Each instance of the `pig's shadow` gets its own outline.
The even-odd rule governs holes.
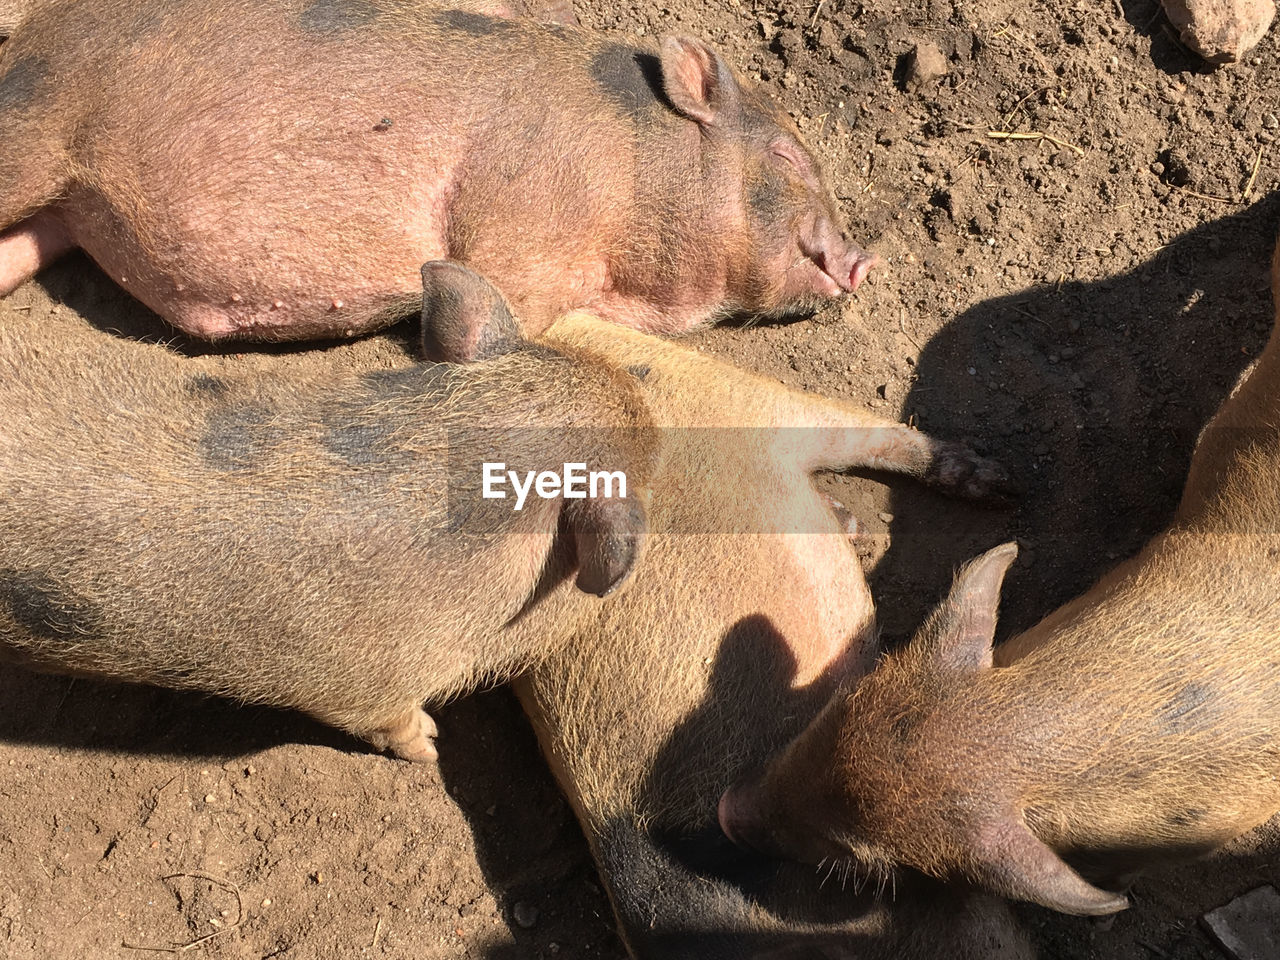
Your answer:
[[[870,576],[881,628],[890,640],[908,636],[945,592],[957,565],[1004,540],[1017,539],[1022,552],[1005,585],[1001,635],[1023,628],[1082,590],[1119,559],[1132,554],[1168,521],[1178,500],[1198,433],[1266,342],[1273,321],[1268,275],[1280,197],[1273,195],[1243,210],[1185,233],[1123,275],[1091,283],[1045,284],[978,304],[951,320],[926,346],[918,359],[918,376],[900,412],[937,437],[966,440],[1008,465],[1024,489],[1014,508],[996,511],[939,496],[914,484],[891,481],[891,548]]]
[[[831,686],[824,680],[795,692],[790,687],[796,664],[781,637],[765,617],[748,617],[726,633],[713,664],[706,699],[669,734],[638,793],[642,806],[602,825],[595,842],[599,869],[610,886],[615,912],[638,956],[679,960],[749,956],[843,956],[856,945],[857,935],[752,931],[739,929],[752,904],[763,902],[785,914],[798,906],[784,900],[786,893],[802,892],[806,919],[816,920],[827,900],[817,893],[812,867],[790,867],[737,849],[715,826],[714,811],[718,793],[694,799],[705,803],[706,828],[693,833],[648,828],[649,815],[667,803],[686,808],[692,784],[702,783],[706,745],[734,738],[734,753],[754,766],[771,748],[794,734],[828,697]],[[505,893],[507,910],[516,897],[548,910],[563,906],[563,891],[574,883],[532,888],[512,870],[532,851],[513,843],[508,831],[487,830],[482,805],[503,794],[507,780],[499,766],[486,765],[482,772],[457,766],[442,756],[442,770],[451,792],[472,823],[480,865],[490,886]],[[564,859],[564,850],[580,846],[580,833],[565,803],[548,804],[563,836],[553,851],[541,851],[541,859]],[[566,859],[562,879],[572,880],[584,870]],[[849,913],[849,896],[832,887],[842,915]],[[478,794],[453,785],[484,780],[487,788]],[[518,938],[534,947],[532,936],[511,926]],[[506,960],[506,951],[490,953],[491,960]],[[608,711],[583,705],[583,709],[603,715]]]
[[[603,823],[595,840],[599,869],[609,884],[616,915],[637,957],[652,960],[732,960],[743,957],[777,960],[826,960],[884,954],[884,936],[850,930],[847,926],[874,905],[868,889],[860,896],[839,878],[808,865],[781,863],[735,847],[720,831],[714,816],[718,796],[728,782],[752,771],[778,746],[800,730],[827,700],[834,684],[826,677],[800,689],[792,689],[796,663],[784,639],[765,616],[750,616],[735,624],[723,637],[712,665],[705,700],[669,733],[627,813]],[[935,885],[920,878],[899,908],[894,925],[910,931],[915,913],[934,930],[959,922],[964,896],[940,895]],[[737,764],[721,784],[707,779],[707,746],[721,745]],[[673,806],[683,811],[700,810],[703,827],[690,832],[662,826],[662,810]],[[505,878],[489,871],[511,852],[489,846],[477,830],[480,859],[490,883],[502,889]],[[806,927],[774,929],[748,920],[758,907]]]

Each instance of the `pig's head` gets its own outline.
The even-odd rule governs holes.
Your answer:
[[[710,175],[711,189],[742,198],[736,226],[729,225],[731,257],[728,297],[729,307],[753,313],[777,315],[812,309],[824,300],[855,291],[877,260],[850,241],[818,164],[790,117],[763,91],[740,78],[714,50],[695,38],[667,35],[660,44],[663,91],[675,111],[700,126],[705,169]]]
[[[1090,886],[1027,826],[1025,799],[1015,785],[1015,765],[999,715],[977,716],[969,696],[980,672],[992,670],[991,646],[1001,583],[1017,548],[1008,543],[979,557],[960,572],[951,593],[907,647],[884,657],[870,676],[838,693],[814,722],[756,779],[735,785],[722,796],[719,811],[722,829],[736,842],[784,859],[851,861],[855,867],[882,874],[904,865],[938,878],[968,881],[1014,899],[1028,900],[1067,913],[1095,915],[1112,913],[1127,907],[1126,897]]]

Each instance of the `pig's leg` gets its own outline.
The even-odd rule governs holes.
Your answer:
[[[798,444],[797,454],[807,469],[840,471],[861,468],[905,474],[953,495],[980,500],[1005,500],[1018,492],[1008,472],[999,462],[981,456],[963,443],[940,440],[907,426],[878,417],[852,406],[806,394],[778,385],[775,389],[786,394],[779,398],[778,421],[784,442]],[[790,429],[803,424],[813,429]]]
[[[728,426],[715,420],[720,404],[734,411],[734,427],[750,431],[771,430],[774,456],[807,471],[864,468],[907,474],[955,495],[979,499],[1004,499],[1017,491],[1001,464],[980,456],[964,444],[937,440],[905,425],[880,418],[854,406],[793,389],[774,380],[741,371],[721,361],[694,353],[679,345],[605,327],[600,320],[581,312],[561,317],[545,336],[552,342],[592,349],[594,341],[604,346],[612,362],[655,369],[682,382],[711,384],[718,395],[715,404],[705,404],[712,419],[695,418],[683,425]]]
[[[37,214],[0,233],[0,297],[9,294],[33,275],[72,248],[73,244],[61,222],[48,212]]]
[[[438,731],[434,721],[421,707],[413,706],[390,723],[372,730],[357,732],[379,750],[388,750],[402,759],[417,762],[427,762],[437,759],[437,751],[433,743]]]
[[[1004,501],[1015,495],[1017,488],[1006,469],[997,461],[981,456],[963,443],[940,440],[929,435],[900,425],[882,424],[841,429],[816,439],[816,469],[844,470],[861,467],[908,475],[951,495],[980,500]]]

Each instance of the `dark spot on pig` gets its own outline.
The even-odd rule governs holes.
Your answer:
[[[651,371],[651,366],[643,364],[635,364],[627,366],[626,371],[641,382],[646,381]]]
[[[94,604],[44,574],[8,570],[0,572],[0,610],[4,611],[20,626],[39,639],[76,642],[96,634],[100,629],[101,615]]]
[[[615,43],[609,43],[600,48],[592,58],[589,67],[590,74],[605,95],[615,103],[625,115],[637,120],[650,117],[656,107],[668,105],[662,90],[661,65],[657,57],[639,49]]]
[[[328,427],[321,440],[323,447],[329,452],[339,457],[352,466],[366,466],[385,463],[395,455],[395,448],[390,441],[386,427],[381,421],[374,419],[348,420],[344,422]]]
[[[299,23],[304,31],[314,34],[331,34],[368,25],[378,18],[380,12],[378,8],[367,0],[313,0],[300,12]]]
[[[207,464],[216,469],[224,471],[236,471],[254,467],[265,449],[274,443],[277,431],[270,428],[272,413],[263,407],[244,407],[222,406],[209,417],[199,443],[199,449]]]
[[[1171,825],[1182,827],[1192,826],[1204,821],[1208,815],[1207,811],[1201,808],[1187,808],[1187,809],[1169,816],[1168,821]]]
[[[48,65],[43,59],[27,57],[16,60],[0,79],[0,111],[5,111],[22,109],[31,103],[48,72]]]
[[[1214,699],[1215,693],[1212,688],[1202,683],[1192,682],[1186,684],[1170,702],[1163,714],[1162,725],[1165,731],[1170,734],[1179,734],[1202,727],[1206,724],[1207,714],[1212,712],[1205,707]]]
[[[785,207],[785,184],[773,173],[765,173],[748,182],[746,199],[749,210],[761,223],[774,224],[781,218]]]
[[[514,25],[510,20],[461,10],[446,10],[439,15],[439,21],[445,28],[464,32],[473,36],[488,36],[500,31],[510,30]]]
[[[229,392],[229,387],[225,380],[209,374],[200,374],[191,378],[188,384],[189,389],[192,394],[198,396],[205,396],[213,398],[222,398]]]

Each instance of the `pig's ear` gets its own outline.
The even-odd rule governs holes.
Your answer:
[[[1130,901],[1122,894],[1106,891],[1090,884],[1063,861],[1055,852],[1032,833],[1019,814],[1011,813],[980,828],[975,845],[976,856],[972,880],[1009,898],[1032,902],[1068,914],[1097,916],[1111,914],[1127,908]]]
[[[959,571],[949,595],[923,630],[934,647],[936,662],[947,668],[962,671],[977,671],[992,666],[992,647],[1002,584],[1007,570],[1017,555],[1017,543],[1009,542],[992,549],[972,561]]]
[[[622,500],[588,500],[575,502],[566,508],[565,516],[574,540],[578,562],[577,588],[599,597],[605,597],[619,587],[630,575],[640,554],[643,537],[647,527],[647,515],[643,506],[634,498]]]
[[[483,360],[511,352],[525,345],[520,330],[504,297],[486,278],[459,263],[445,259],[425,263],[421,269],[423,287],[422,344],[424,357],[432,361],[462,363]]]
[[[712,126],[729,111],[738,105],[739,89],[732,72],[717,53],[703,42],[689,36],[669,36],[662,37],[660,53],[663,86],[666,96],[678,112],[704,126]]]

